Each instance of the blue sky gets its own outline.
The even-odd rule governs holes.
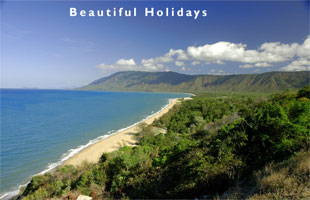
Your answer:
[[[110,2],[90,1],[80,1],[76,2],[64,1],[1,1],[1,88],[22,88],[26,87],[49,88],[70,88],[84,85],[96,79],[118,71],[129,70],[164,71],[169,70],[189,74],[216,74],[259,73],[278,70],[287,71],[309,70],[310,61],[309,54],[310,47],[309,28],[309,2],[301,1],[295,1],[249,2],[245,1],[169,2],[161,1],[157,2],[119,1]],[[128,9],[137,8],[139,14],[135,17],[69,17],[69,7],[86,10],[93,9],[121,8]],[[200,17],[196,20],[190,17],[144,17],[144,7],[159,9],[172,8],[190,10],[207,10],[208,17]]]

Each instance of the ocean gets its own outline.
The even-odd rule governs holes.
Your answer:
[[[18,191],[19,186],[27,183],[33,175],[46,172],[61,164],[65,160],[72,156],[87,146],[108,136],[109,135],[138,122],[155,113],[168,104],[170,98],[188,97],[188,94],[170,93],[124,92],[79,91],[75,90],[59,90],[1,89],[1,180],[1,191],[0,196],[7,198]]]

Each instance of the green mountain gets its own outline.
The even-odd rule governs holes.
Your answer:
[[[123,72],[118,72],[110,76],[99,79],[79,89],[86,90],[103,90],[126,91],[141,91],[164,92],[242,92],[264,92],[262,93],[275,92],[287,89],[297,89],[310,84],[310,71],[294,72],[270,72],[259,74],[247,74],[225,75],[187,75],[174,72],[152,72],[130,71],[125,71]]]

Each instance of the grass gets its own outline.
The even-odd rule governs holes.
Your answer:
[[[276,165],[272,163],[266,166],[255,174],[257,185],[259,192],[258,194],[252,196],[250,199],[254,200],[259,199],[303,199],[310,198],[310,152],[301,152],[292,158]]]

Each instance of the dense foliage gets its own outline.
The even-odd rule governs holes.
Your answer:
[[[116,198],[187,198],[202,197],[209,198],[226,193],[239,184],[254,187],[246,190],[253,193],[233,194],[239,198],[246,198],[252,195],[252,199],[280,197],[271,194],[280,194],[276,187],[267,180],[280,181],[271,179],[272,175],[268,169],[272,169],[278,173],[280,169],[276,167],[265,169],[270,165],[283,167],[283,163],[294,163],[286,165],[289,170],[300,169],[297,173],[291,172],[283,173],[289,176],[296,177],[296,181],[302,188],[297,187],[295,197],[303,197],[305,191],[310,191],[308,183],[310,174],[310,169],[306,165],[304,159],[309,153],[310,107],[309,93],[310,87],[306,87],[296,92],[286,92],[267,97],[257,98],[246,96],[223,96],[219,97],[197,96],[192,101],[185,101],[175,107],[151,126],[141,124],[141,131],[136,135],[139,146],[131,147],[124,146],[119,151],[103,154],[98,164],[85,164],[77,168],[72,166],[64,166],[44,175],[33,177],[30,183],[24,190],[20,197],[27,199],[43,199],[57,197],[73,199],[80,193],[91,196],[95,199]],[[166,129],[166,133],[154,131],[154,126]],[[283,180],[292,180],[284,176]],[[298,177],[307,177],[303,179]]]

